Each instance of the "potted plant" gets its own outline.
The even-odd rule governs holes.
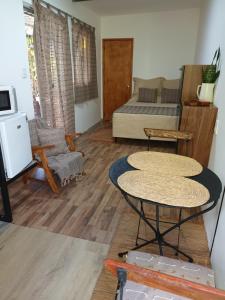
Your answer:
[[[214,94],[215,84],[220,74],[220,57],[221,53],[220,50],[220,46],[215,52],[213,59],[211,64],[203,68],[202,73],[202,85],[198,85],[197,93],[199,100],[204,101],[213,102]]]

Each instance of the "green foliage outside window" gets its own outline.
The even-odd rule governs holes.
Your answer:
[[[27,44],[28,48],[28,55],[29,65],[30,75],[32,83],[33,90],[33,94],[34,100],[38,95],[39,97],[38,91],[37,78],[37,74],[36,65],[34,49],[33,36],[29,35],[26,35]]]

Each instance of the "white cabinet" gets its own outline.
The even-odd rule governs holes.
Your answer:
[[[2,117],[0,117],[0,141],[3,158],[6,175],[7,178],[12,178],[24,169],[32,160],[31,144],[30,139],[28,124],[27,118],[25,113],[18,112],[14,114]]]

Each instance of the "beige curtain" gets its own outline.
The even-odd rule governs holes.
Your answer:
[[[96,55],[95,32],[95,28],[92,27],[86,24],[73,19],[72,22],[72,48],[74,67],[75,96],[75,102],[80,103],[98,97],[97,75],[96,64]]]
[[[74,109],[74,98],[72,74],[71,57],[67,17],[53,11],[48,7],[44,7],[36,0],[34,0],[34,41],[39,91],[43,118],[46,120],[49,125],[58,128],[64,128],[66,133],[74,131],[75,124]]]

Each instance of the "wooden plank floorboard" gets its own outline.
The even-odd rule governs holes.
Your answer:
[[[32,300],[82,300],[88,300],[90,299],[98,277],[102,268],[102,263],[108,251],[108,245],[88,241],[40,230],[19,226],[12,224],[6,225],[1,222],[0,225],[0,290],[1,300]]]
[[[141,145],[129,143],[120,144],[96,142],[89,140],[88,134],[81,137],[78,141],[78,148],[85,152],[86,161],[85,168],[87,175],[77,182],[74,181],[61,190],[58,195],[52,193],[48,186],[42,182],[30,181],[25,186],[19,179],[9,187],[11,201],[13,212],[13,223],[34,228],[42,229],[65,234],[80,238],[85,238],[96,241],[109,244],[114,233],[124,206],[123,200],[120,194],[114,188],[111,184],[108,178],[108,171],[109,167],[114,160],[122,156],[133,152],[133,149],[140,150],[145,150],[147,145]]]
[[[9,189],[11,202],[13,211],[13,222],[18,225],[24,225],[31,228],[40,229],[73,237],[110,245],[109,258],[117,258],[117,252],[133,248],[136,235],[137,223],[137,218],[127,206],[125,201],[118,190],[112,185],[108,177],[109,168],[113,161],[119,158],[138,151],[146,150],[147,146],[145,141],[139,141],[121,140],[117,143],[107,143],[94,141],[89,139],[89,132],[80,137],[77,142],[78,149],[84,152],[86,160],[85,166],[86,176],[77,182],[73,181],[68,185],[60,190],[59,194],[53,194],[48,186],[42,182],[30,181],[25,185],[19,180],[12,184]],[[207,240],[201,218],[197,224],[190,222],[182,226],[181,237],[181,245],[182,249],[193,255],[195,260],[201,264],[209,265]],[[93,296],[93,300],[107,300],[114,299],[116,284],[116,280],[109,274],[103,271],[98,282]],[[157,142],[153,142],[151,150],[156,151],[169,152],[173,153],[175,150],[174,144],[170,143]],[[178,210],[162,208],[161,213],[161,217],[165,220],[173,221],[177,219],[178,214]],[[143,235],[148,238],[152,237],[150,232],[142,225],[141,230]],[[176,243],[177,236],[175,232],[166,238],[173,243]],[[149,207],[147,213],[149,217],[154,217],[155,212],[153,207]],[[154,253],[158,253],[158,249],[155,246],[144,249],[144,251],[150,251]],[[172,257],[174,253],[167,249],[164,254]],[[189,211],[184,211],[186,216]],[[20,243],[24,242],[23,237]]]
[[[195,263],[207,266],[210,266],[208,247],[207,240],[203,224],[197,224],[189,222],[181,226],[180,249],[193,257]],[[132,249],[135,245],[138,221],[138,217],[131,209],[127,208],[124,211],[110,247],[109,253],[107,258],[123,260],[117,256],[119,252],[126,251]],[[103,269],[92,296],[92,300],[114,300],[117,284],[117,279],[104,269]],[[139,250],[141,251],[155,254],[159,254],[159,250],[157,245],[149,245]],[[144,238],[151,239],[154,237],[152,232],[142,224],[141,229],[141,233]],[[177,232],[173,231],[165,237],[168,242],[176,245],[177,241]],[[174,251],[167,247],[163,247],[164,255],[169,257],[176,258]],[[171,225],[161,225],[161,230],[165,230]],[[186,260],[180,255],[178,258]]]
[[[122,140],[118,143],[112,143],[96,142],[89,139],[90,132],[80,137],[77,142],[77,148],[85,153],[85,157],[86,161],[85,166],[86,176],[76,182],[74,181],[65,187],[61,189],[58,195],[51,192],[50,188],[44,183],[31,180],[25,185],[18,180],[10,186],[10,196],[13,212],[13,223],[20,225],[24,225],[29,227],[47,230],[57,233],[57,232],[75,237],[87,239],[108,244],[110,243],[126,203],[119,193],[111,183],[108,177],[109,168],[113,161],[123,156],[128,155],[134,152],[146,150],[147,146],[147,141],[138,141]],[[175,147],[173,143],[156,142],[152,144],[152,150],[157,151],[174,152]],[[173,217],[177,213],[172,211],[168,213]]]

